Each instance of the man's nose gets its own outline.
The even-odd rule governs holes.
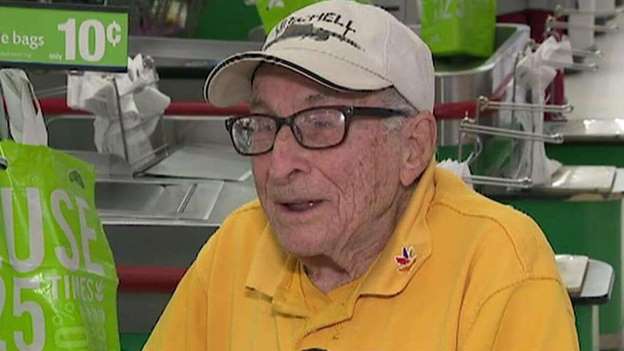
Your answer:
[[[272,178],[277,181],[287,181],[294,175],[298,173],[305,173],[309,171],[309,165],[305,155],[307,150],[300,145],[295,138],[289,126],[284,125],[277,133],[271,155],[271,165],[270,172]]]

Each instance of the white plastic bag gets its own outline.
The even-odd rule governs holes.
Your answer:
[[[0,72],[0,83],[4,97],[11,136],[15,142],[32,145],[47,145],[47,132],[40,107],[32,86],[25,72],[19,69],[2,69]]]
[[[128,148],[128,161],[132,163],[140,161],[153,152],[150,137],[157,126],[159,117],[170,103],[170,98],[159,91],[156,87],[157,75],[153,67],[145,64],[141,55],[137,55],[134,59],[128,59],[128,74],[106,74],[95,72],[85,72],[82,76],[68,75],[68,87],[67,102],[70,107],[89,111],[95,115],[94,128],[94,142],[98,152],[115,154],[126,158],[123,137]],[[119,109],[117,102],[114,84],[117,85],[119,97]],[[122,123],[123,119],[124,134],[122,132]],[[121,109],[121,121],[119,114]]]

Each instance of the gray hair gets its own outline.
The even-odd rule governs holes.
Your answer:
[[[383,104],[389,108],[405,111],[409,115],[415,115],[420,112],[398,92],[395,87],[391,87],[378,92],[379,96],[383,102]],[[395,131],[399,129],[402,125],[404,117],[397,116],[390,118],[384,120],[384,126],[390,131]]]

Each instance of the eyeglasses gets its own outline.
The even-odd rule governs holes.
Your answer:
[[[340,145],[345,139],[352,119],[375,118],[387,118],[407,115],[405,111],[378,107],[340,106],[323,106],[305,109],[286,117],[280,117],[264,114],[253,114],[229,118],[225,122],[233,144],[237,152],[243,155],[250,156],[259,155],[270,152],[273,148],[276,136],[283,125],[289,126],[297,142],[303,147],[309,149],[325,149]]]

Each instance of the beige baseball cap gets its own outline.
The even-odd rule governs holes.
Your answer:
[[[249,101],[251,93],[251,80],[256,69],[262,62],[282,66],[338,91],[375,91],[393,86],[408,101],[417,109],[423,111],[433,111],[434,99],[434,69],[430,50],[417,34],[383,9],[347,0],[330,0],[313,4],[295,12],[276,25],[269,34],[261,51],[244,52],[227,58],[218,64],[207,78],[204,89],[204,94],[207,101],[217,106],[223,107]]]

